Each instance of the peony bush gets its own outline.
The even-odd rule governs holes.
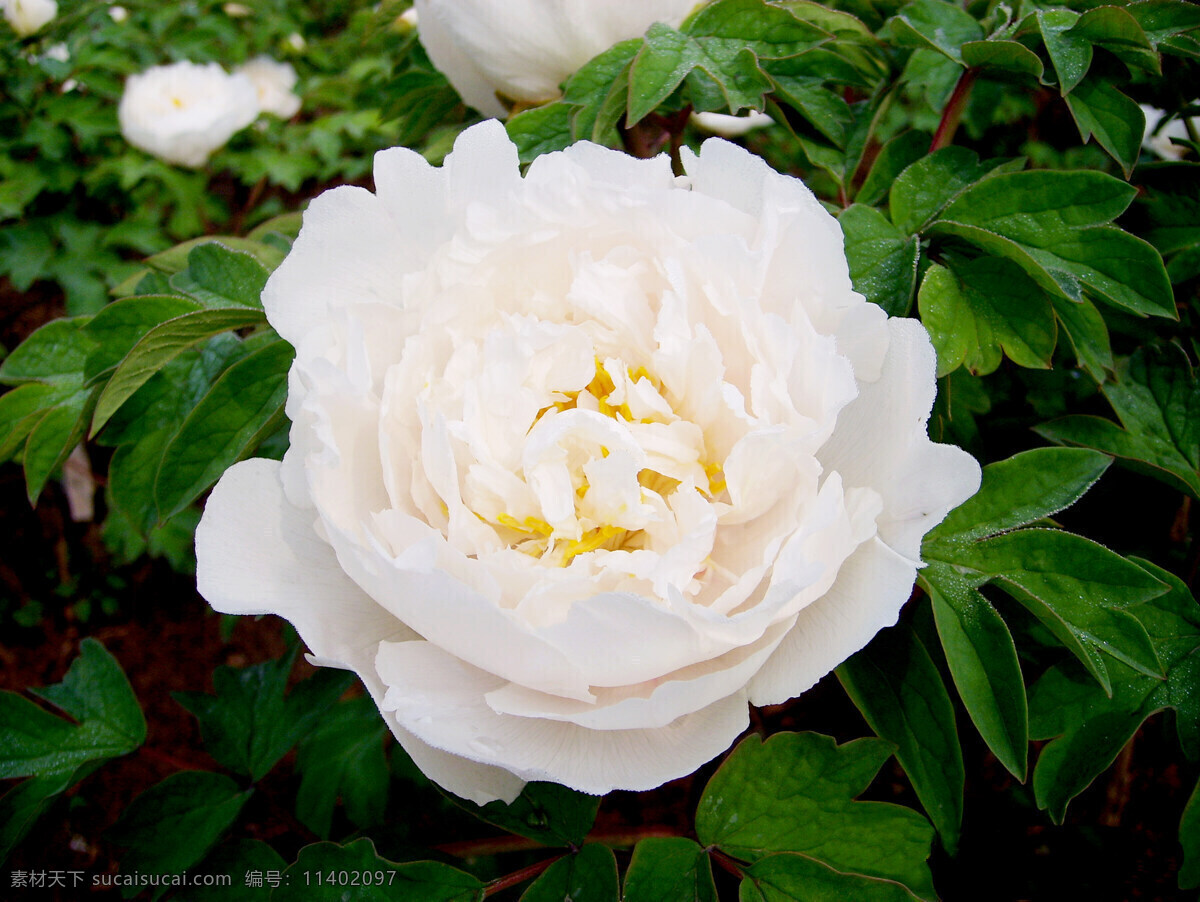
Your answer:
[[[1200,641],[1194,507],[1200,496],[1200,384],[1195,373],[1200,234],[1193,94],[1200,60],[1200,8],[1183,0],[1042,5],[764,0],[473,3],[276,0],[121,6],[82,0],[0,43],[0,450],[6,554],[0,565],[0,850],[12,888],[184,899],[385,898],[602,902],[1181,898],[1200,886]]]

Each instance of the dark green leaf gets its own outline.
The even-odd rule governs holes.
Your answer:
[[[706,788],[696,814],[696,831],[702,845],[716,845],[729,854],[752,862],[774,852],[799,852],[842,873],[898,881],[923,900],[936,899],[926,862],[932,838],[931,827],[915,811],[888,803],[852,801],[864,790],[891,753],[888,744],[876,739],[861,739],[837,746],[832,738],[813,733],[779,733],[764,742],[754,734],[742,741],[723,763]]]
[[[876,39],[871,30],[860,19],[848,12],[831,7],[813,0],[777,0],[776,5],[784,8],[796,18],[809,23],[830,33],[844,38],[848,37],[867,43],[875,43]]]
[[[1035,15],[1042,38],[1058,77],[1060,93],[1067,95],[1083,80],[1091,64],[1093,51],[1091,43],[1085,38],[1069,33],[1079,19],[1079,14],[1071,10],[1062,8],[1036,10]]]
[[[571,122],[574,108],[569,104],[559,101],[523,111],[507,120],[506,129],[510,138],[517,146],[521,162],[529,162],[544,153],[560,150],[572,143]]]
[[[869,300],[879,305],[892,316],[903,316],[909,311],[916,282],[919,256],[919,239],[899,231],[878,209],[855,203],[840,214],[839,221],[845,235],[845,250],[854,287]]]
[[[297,758],[297,768],[302,776],[296,799],[296,812],[299,820],[324,839],[329,836],[335,804],[340,795],[349,819],[360,828],[373,827],[383,822],[388,796],[389,771],[384,748],[387,726],[372,700],[364,695],[339,704],[327,712],[315,729],[300,739]]]
[[[66,459],[84,436],[89,415],[96,396],[94,392],[80,391],[65,399],[38,420],[28,434],[23,457],[27,489],[27,496],[31,504],[35,505],[47,481]]]
[[[683,837],[657,837],[640,840],[634,850],[632,859],[625,877],[623,902],[718,902],[709,856],[696,842]]]
[[[774,96],[777,102],[785,103],[794,109],[837,147],[843,147],[851,122],[851,114],[849,106],[841,96],[823,85],[825,79],[810,77],[800,77],[772,75],[775,85]]]
[[[31,691],[55,706],[77,722],[71,723],[46,711],[24,698],[11,692],[0,692],[0,778],[68,775],[87,762],[124,755],[138,747],[145,740],[146,726],[139,704],[120,666],[96,639],[87,638],[81,643],[80,653],[59,684]]]
[[[1077,125],[1082,142],[1092,137],[1119,163],[1128,178],[1138,158],[1145,128],[1145,118],[1138,104],[1108,82],[1101,79],[1083,79],[1066,98],[1068,105]]]
[[[1161,74],[1160,61],[1149,40],[1134,17],[1125,9],[1112,5],[1100,5],[1084,12],[1069,33],[1104,48],[1132,67],[1137,67],[1154,74]]]
[[[961,46],[968,42],[982,40],[985,36],[979,23],[959,6],[946,0],[915,0],[906,6],[887,23],[897,43],[903,46],[922,47],[938,51],[950,59],[962,65]]]
[[[856,202],[866,205],[881,203],[887,196],[898,175],[913,163],[925,156],[932,138],[927,132],[908,130],[887,142],[880,151],[855,197]]]
[[[990,174],[1020,168],[1023,162],[1002,159],[981,161],[973,151],[960,147],[947,147],[917,159],[896,178],[889,195],[889,211],[892,221],[907,234],[917,234],[965,190]]]
[[[483,902],[485,885],[471,875],[441,863],[425,861],[398,864],[379,857],[370,839],[362,838],[343,846],[326,842],[309,845],[301,850],[297,859],[284,873],[282,885],[271,894],[271,902]],[[357,873],[357,885],[349,883]]]
[[[961,827],[965,773],[953,707],[938,670],[918,637],[908,626],[899,625],[880,632],[870,644],[836,669],[839,680],[876,735],[896,745],[896,755],[939,834],[948,853],[955,855]]]
[[[739,892],[740,902],[865,902],[912,902],[916,897],[902,885],[893,881],[859,874],[844,873],[817,860],[803,855],[783,853],[764,857],[745,869]]]
[[[1194,889],[1200,886],[1200,782],[1199,780],[1184,810],[1179,829],[1179,838],[1184,851],[1184,859],[1178,875],[1178,884],[1181,889]]]
[[[618,881],[616,861],[612,851],[607,847],[596,844],[590,844],[582,847],[579,851],[564,856],[556,861],[541,875],[537,878],[521,896],[521,902],[618,902]]]
[[[978,68],[989,74],[1008,73],[1042,79],[1044,68],[1038,55],[1019,42],[1008,40],[990,39],[988,40],[967,42],[961,46],[961,57],[964,64],[972,68]]]
[[[294,651],[278,659],[243,668],[219,667],[212,674],[216,696],[199,693],[174,693],[173,697],[198,718],[206,749],[221,764],[256,781],[266,774],[291,747],[312,729],[324,711],[329,708],[353,681],[353,674],[322,667],[312,676],[295,686],[285,699],[284,692],[295,655]]]
[[[253,451],[281,422],[287,393],[287,372],[295,353],[290,344],[276,339],[238,361],[226,370],[188,416],[164,450],[155,486],[156,500],[161,520],[166,520],[187,506],[215,482],[227,468]]]
[[[1064,298],[1059,295],[1051,295],[1050,299],[1059,322],[1070,341],[1080,365],[1098,382],[1104,381],[1114,364],[1106,322],[1094,304],[1085,297],[1077,301]]]
[[[241,307],[231,307],[222,309],[209,309],[181,315],[158,325],[145,334],[122,360],[100,395],[93,418],[92,435],[96,434],[120,407],[159,370],[185,350],[203,339],[222,332],[261,324],[265,320],[262,311]]]
[[[945,565],[932,563],[921,574],[922,582],[930,596],[938,633],[956,688],[976,728],[1002,764],[1019,780],[1024,781],[1027,770],[1028,721],[1026,692],[1013,638],[1002,618],[982,594]]]
[[[811,24],[811,19],[784,5],[765,4],[759,0],[716,0],[698,7],[680,28],[683,32],[694,37],[708,39],[704,42],[708,47],[721,46],[728,53],[739,53],[746,47],[760,60],[781,59],[795,56],[827,40],[831,35],[822,24]],[[844,26],[847,20],[844,15],[839,20]]]
[[[234,822],[253,790],[242,791],[231,779],[223,775],[204,771],[184,771],[173,774],[144,792],[132,801],[109,831],[109,839],[129,850],[121,859],[122,871],[161,874],[179,874],[200,861]]]
[[[6,357],[0,367],[0,383],[15,385],[30,382],[53,384],[77,384],[81,382],[87,356],[91,348],[91,342],[82,331],[90,317],[75,317],[52,321],[37,329]]]
[[[226,886],[214,881],[210,886],[196,881],[175,891],[172,899],[176,902],[263,902],[266,890],[271,885],[264,879],[269,871],[281,876],[287,864],[271,846],[258,840],[240,839],[221,844],[190,872],[195,876],[210,875],[214,878],[233,878]]]
[[[1200,28],[1200,8],[1196,4],[1179,0],[1143,0],[1128,4],[1126,11],[1135,19],[1149,41],[1156,46],[1169,37]]]
[[[1036,427],[1036,431],[1051,441],[1097,449],[1128,461],[1196,498],[1200,498],[1200,386],[1185,355],[1174,346],[1141,349],[1119,367],[1116,380],[1101,387],[1120,419],[1121,427],[1110,421],[1090,416],[1070,416]]]
[[[199,302],[177,296],[156,295],[126,297],[111,303],[94,316],[84,329],[84,334],[95,343],[95,347],[88,356],[83,375],[89,383],[110,373],[149,330],[170,319],[202,309]]]
[[[578,845],[582,843],[594,822],[600,799],[553,783],[533,782],[526,784],[520,795],[511,804],[495,801],[481,807],[456,798],[457,802],[478,817],[512,832],[551,846]]]
[[[34,777],[18,783],[0,797],[0,862],[5,861],[14,848],[24,839],[37,820],[74,781],[73,772],[49,776]]]
[[[606,144],[605,133],[614,127],[624,113],[628,98],[629,70],[643,43],[641,38],[621,42],[595,57],[570,77],[565,84],[563,102],[579,107],[571,121],[573,140],[587,139]]]
[[[157,271],[170,275],[182,272],[188,268],[191,253],[195,248],[212,243],[217,243],[222,248],[251,255],[270,271],[277,267],[284,257],[284,252],[257,239],[207,235],[187,241],[167,250],[148,257],[145,262]]]
[[[39,382],[30,382],[18,386],[0,397],[0,460],[6,460],[14,456],[24,444],[30,433],[53,408],[72,399],[77,392],[75,385],[69,383],[61,384],[50,384]]]
[[[928,329],[938,356],[938,376],[944,376],[963,365],[975,375],[985,375],[997,369],[1001,361],[1001,351],[1020,366],[1047,369],[1057,341],[1056,321],[1047,297],[1019,266],[1003,258],[985,257],[967,261],[955,261],[951,269],[934,264],[927,272],[917,296],[922,321]]]
[[[1110,664],[1113,691],[1109,697],[1075,664],[1069,661],[1051,668],[1030,690],[1031,737],[1053,740],[1043,748],[1034,773],[1034,790],[1040,807],[1048,810],[1055,822],[1061,822],[1068,803],[1114,760],[1122,747],[1146,718],[1165,707],[1176,708],[1176,722],[1183,750],[1191,757],[1200,756],[1200,609],[1181,579],[1148,562],[1140,561],[1150,574],[1170,587],[1168,593],[1130,610],[1145,626],[1166,672],[1165,680],[1146,675],[1119,664]]]

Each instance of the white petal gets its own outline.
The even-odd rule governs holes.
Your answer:
[[[485,695],[504,686],[504,681],[467,665],[428,642],[416,641],[384,644],[376,663],[387,689],[384,705],[394,710],[399,723],[430,745],[482,763],[500,765],[525,780],[550,780],[587,793],[604,794],[615,788],[645,790],[687,774],[728,748],[749,722],[744,696],[740,691],[658,729],[592,730],[565,722],[497,714],[486,702]]]

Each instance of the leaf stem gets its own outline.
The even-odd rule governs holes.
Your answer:
[[[483,895],[486,898],[511,887],[518,885],[539,875],[563,856],[557,855],[553,857],[521,869],[494,880],[485,885]]]
[[[437,851],[463,859],[491,855],[534,850],[548,847],[545,843],[522,836],[509,835],[500,837],[495,837],[442,844],[435,847]],[[599,831],[588,834],[587,841],[618,848],[632,846],[642,839],[680,836],[679,831],[660,826],[649,826],[631,830]]]
[[[960,77],[944,109],[929,149],[930,154],[951,144],[966,107],[976,76],[976,69],[966,68]]]
[[[738,863],[728,855],[715,847],[710,847],[709,851],[713,860],[722,868],[740,880],[744,877],[744,873]]]

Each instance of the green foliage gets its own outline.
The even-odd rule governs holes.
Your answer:
[[[592,826],[599,806],[599,799],[552,783],[533,782],[527,784],[518,797],[512,803],[492,802],[484,806],[478,806],[458,800],[461,804],[478,817],[514,833],[528,837],[549,846],[580,845]]]
[[[176,700],[198,718],[206,749],[218,763],[255,781],[261,779],[299,740],[310,732],[323,714],[354,681],[352,674],[323,667],[284,695],[296,653],[295,649],[280,659],[243,668],[219,667],[213,673],[215,695],[194,692],[173,694]]]
[[[619,902],[618,883],[616,860],[611,850],[602,845],[590,844],[557,860],[531,884],[521,897],[521,902],[609,902]]]
[[[692,840],[682,837],[653,837],[642,840],[635,846],[623,886],[623,902],[716,902],[717,897],[710,860],[704,849]]]

